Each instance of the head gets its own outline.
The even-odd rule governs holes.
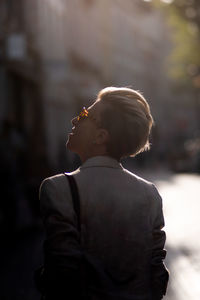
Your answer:
[[[67,145],[69,149],[79,154],[82,161],[90,157],[100,155],[107,155],[119,160],[124,157],[129,156],[134,156],[139,153],[150,148],[149,143],[149,137],[153,121],[148,103],[145,99],[139,92],[129,88],[108,87],[100,91],[94,104],[88,108],[88,114],[82,118],[77,117],[72,120],[73,128],[68,140]]]

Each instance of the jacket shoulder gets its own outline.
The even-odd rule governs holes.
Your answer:
[[[155,185],[151,182],[135,174],[124,168],[123,169],[123,170],[126,175],[127,176],[134,181],[135,181],[143,185],[150,186],[148,187],[153,186]]]
[[[73,213],[73,209],[72,202],[71,193],[68,181],[65,175],[63,174],[58,174],[47,178],[43,180],[40,186],[39,193],[40,205],[40,209],[42,216],[47,216],[52,213],[57,214],[61,216],[68,216]]]
[[[81,171],[78,169],[72,172],[66,172],[54,175],[46,178],[42,181],[41,186],[47,184],[51,182],[57,184],[61,183],[62,184],[64,182],[66,182],[66,178],[65,174],[68,175],[73,175],[73,176],[79,173]]]
[[[156,199],[158,203],[159,202],[162,202],[161,197],[157,189],[156,185],[152,182],[145,179],[133,173],[126,169],[124,169],[124,171],[126,175],[129,179],[130,180],[142,190],[145,192],[148,197],[149,198]]]

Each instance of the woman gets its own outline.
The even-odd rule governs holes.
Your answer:
[[[162,298],[166,291],[168,279],[168,272],[163,263],[166,253],[164,249],[165,235],[163,230],[164,222],[162,208],[162,201],[154,185],[124,169],[120,162],[123,157],[134,156],[140,152],[149,149],[149,136],[153,122],[148,103],[140,93],[130,88],[123,88],[109,87],[100,91],[95,102],[88,109],[84,108],[80,115],[72,120],[72,132],[68,135],[67,148],[78,154],[82,162],[80,168],[70,174],[76,181],[80,198],[80,213],[81,231],[77,225],[77,215],[73,207],[72,197],[69,184],[64,173],[47,179],[42,183],[40,191],[41,210],[47,235],[44,246],[45,268],[43,279],[46,299],[75,299],[83,297],[82,290],[86,291],[85,298],[90,299],[126,299],[157,300]]]

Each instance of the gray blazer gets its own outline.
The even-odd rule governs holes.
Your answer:
[[[68,182],[64,174],[60,174],[46,179],[41,183],[40,194],[41,212],[46,232],[46,239],[44,245],[46,263],[60,269],[78,268],[82,251],[100,263],[103,272],[107,274],[116,285],[117,293],[123,299],[150,299],[153,293],[153,299],[160,299],[165,294],[168,280],[168,272],[163,263],[166,253],[164,249],[165,240],[164,223],[161,197],[153,184],[135,175],[122,167],[122,165],[112,158],[104,156],[89,158],[82,166],[72,173],[78,186],[80,196],[81,214],[81,250],[80,248],[76,214],[73,209],[72,199]],[[119,299],[115,296],[106,298],[104,294],[103,299]],[[108,295],[113,294],[108,291],[103,292]],[[92,299],[101,299],[96,296]]]

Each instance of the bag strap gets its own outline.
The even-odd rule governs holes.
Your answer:
[[[78,231],[81,232],[80,214],[80,199],[77,185],[75,180],[73,176],[74,175],[69,175],[66,173],[64,173],[64,174],[68,180],[71,192],[73,203],[73,207],[77,217],[77,223]]]

